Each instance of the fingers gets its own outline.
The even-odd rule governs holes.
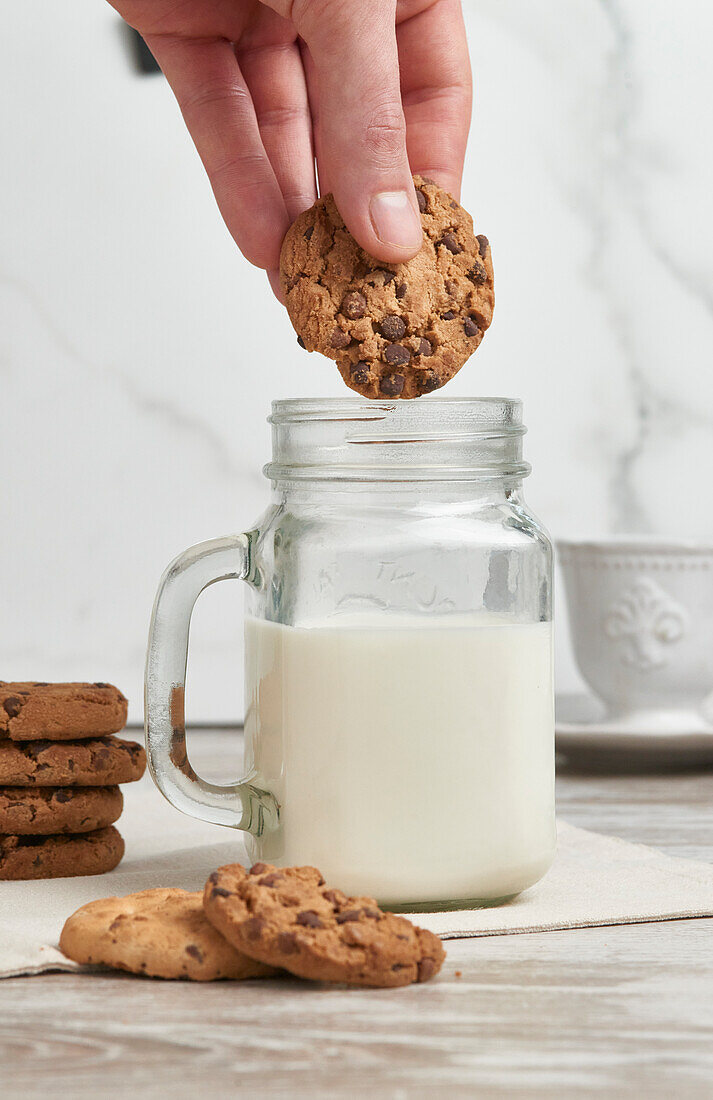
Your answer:
[[[310,99],[317,124],[318,138],[317,153],[321,189],[328,179],[339,210],[352,234],[366,251],[384,262],[399,262],[413,257],[422,244],[422,231],[406,148],[406,127],[401,101],[395,22],[395,0],[294,0],[292,15],[299,33],[306,40],[315,74],[310,80]]]
[[[261,5],[251,27],[241,38],[235,50],[239,65],[250,92],[264,149],[271,163],[291,221],[316,200],[316,193],[312,125],[304,71],[295,32],[291,23]]]
[[[281,243],[289,224],[288,212],[278,183],[262,142],[253,104],[230,42],[224,39],[188,39],[172,36],[148,36],[147,42],[173,89],[187,125],[208,175],[222,215],[238,246],[250,262],[264,268],[277,268]]]
[[[407,127],[407,147],[413,173],[432,178],[457,198],[459,194],[471,113],[472,87],[468,50],[460,0],[439,0],[398,24],[397,35],[401,73],[401,91]]]

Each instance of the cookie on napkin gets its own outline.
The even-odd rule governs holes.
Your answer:
[[[91,902],[78,910],[65,922],[60,939],[60,948],[65,955],[79,963],[104,965],[138,974],[169,979],[188,979],[200,981],[270,977],[275,970],[240,953],[221,936],[207,919],[203,911],[201,894],[172,888],[156,888],[123,897],[111,897]]]
[[[395,987],[428,980],[439,971],[446,954],[438,936],[419,928],[403,917],[380,910],[373,898],[351,897],[327,886],[319,871],[312,867],[279,868],[260,862],[247,871],[239,864],[226,865],[211,874],[206,884],[203,902],[206,915],[218,931],[239,950],[269,965],[281,967],[302,978],[372,987]]]

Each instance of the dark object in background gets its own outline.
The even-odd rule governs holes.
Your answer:
[[[127,24],[122,22],[122,29],[124,38],[127,45],[132,66],[139,75],[149,75],[162,72],[141,35]]]

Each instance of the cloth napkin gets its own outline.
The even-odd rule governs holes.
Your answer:
[[[558,853],[552,868],[541,882],[506,905],[495,908],[408,915],[417,923],[439,934],[443,939],[713,916],[713,865],[667,856],[654,849],[583,830],[562,821],[558,822]],[[223,863],[246,860],[239,834],[186,817],[166,803],[147,778],[125,789],[125,809],[119,827],[126,840],[126,856],[118,868],[107,875],[24,882],[0,882],[0,977],[37,974],[49,970],[87,970],[63,956],[57,945],[64,919],[82,905],[101,896],[120,895],[156,886],[175,886],[193,890],[201,889],[210,871]]]

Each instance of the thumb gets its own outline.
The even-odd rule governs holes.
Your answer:
[[[406,128],[401,99],[395,21],[396,1],[390,0],[295,0],[291,13],[298,31],[308,45],[316,74],[320,175],[329,179],[339,211],[353,236],[366,251],[384,262],[401,262],[414,256],[422,244],[422,227],[406,149]]]

